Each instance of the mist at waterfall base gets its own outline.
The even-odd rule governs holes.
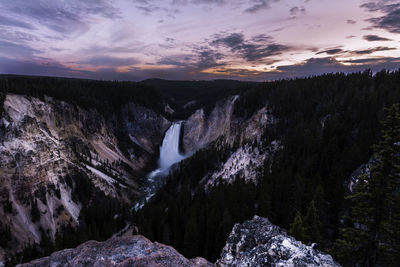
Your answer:
[[[160,154],[158,162],[158,168],[147,175],[146,179],[145,192],[144,196],[134,207],[135,211],[136,210],[140,209],[156,192],[162,184],[164,177],[168,175],[170,167],[184,159],[186,155],[182,155],[179,151],[179,146],[181,127],[182,122],[174,122],[170,127],[165,134],[162,144],[160,148]]]

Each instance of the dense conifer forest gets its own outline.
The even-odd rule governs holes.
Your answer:
[[[360,264],[364,266],[386,265],[393,266],[399,261],[400,249],[399,147],[400,135],[400,121],[398,104],[400,100],[400,71],[389,72],[384,70],[375,74],[368,70],[361,73],[346,74],[338,73],[306,78],[259,83],[241,83],[226,81],[204,83],[211,88],[208,93],[200,97],[204,103],[214,104],[218,99],[235,93],[241,95],[234,105],[234,116],[242,121],[248,119],[260,108],[268,104],[279,121],[263,133],[260,143],[247,144],[253,146],[262,146],[279,139],[283,147],[271,161],[266,161],[258,171],[257,184],[247,183],[239,176],[230,184],[219,184],[205,191],[202,180],[239,147],[238,141],[229,146],[221,140],[217,140],[175,167],[158,193],[140,211],[131,213],[130,207],[122,207],[99,193],[96,204],[86,206],[80,218],[81,226],[77,229],[68,229],[53,242],[44,239],[40,249],[35,246],[26,248],[24,257],[33,258],[57,249],[74,246],[88,239],[104,240],[124,226],[124,220],[128,218],[146,238],[172,246],[189,258],[201,256],[211,261],[216,260],[234,224],[252,218],[255,214],[269,218],[275,224],[288,230],[289,234],[306,243],[317,243],[317,248],[332,254],[336,260],[345,265]],[[179,92],[169,83],[166,91],[162,91],[162,81],[137,83],[123,82],[106,82],[56,78],[0,76],[0,107],[7,92],[24,94],[41,98],[47,95],[89,109],[96,109],[106,116],[112,116],[120,105],[132,101],[155,110],[171,119],[187,117],[190,112],[180,107],[191,98],[190,88],[202,88],[202,83],[186,82],[187,90]],[[358,177],[358,182],[353,191],[349,190],[350,176],[362,165],[371,162],[370,173]],[[87,190],[96,190],[84,184],[85,177],[71,177],[83,183],[77,195],[84,199]],[[165,103],[180,111],[172,118],[164,110]],[[121,213],[119,220],[110,220],[110,214]]]
[[[247,119],[259,108],[268,103],[273,107],[273,112],[280,120],[274,129],[269,128],[263,135],[263,143],[268,144],[271,140],[280,139],[284,148],[274,159],[269,169],[270,162],[265,162],[264,167],[260,169],[257,186],[237,177],[234,183],[227,185],[221,184],[206,192],[199,181],[236,149],[233,147],[223,147],[217,142],[180,164],[179,169],[168,176],[165,185],[147,206],[134,215],[133,221],[138,224],[141,233],[154,240],[172,245],[187,257],[199,255],[213,261],[217,258],[227,236],[234,224],[249,219],[255,214],[269,218],[273,223],[285,228],[294,236],[305,243],[317,243],[319,249],[332,253],[337,260],[345,265],[360,264],[367,266],[378,264],[395,265],[399,253],[398,196],[399,181],[397,144],[400,137],[397,131],[400,125],[397,105],[385,112],[384,108],[400,101],[400,72],[382,71],[374,75],[368,70],[362,73],[348,74],[329,74],[309,78],[262,83],[244,92],[235,104],[234,115]],[[371,166],[371,177],[362,179],[371,179],[376,187],[368,186],[360,182],[353,196],[348,187],[352,173],[363,164],[367,164],[371,157],[386,157],[381,160],[391,162]],[[356,220],[361,216],[372,216],[365,228],[355,227],[348,219]],[[387,142],[388,120],[392,120],[396,128]],[[387,229],[377,238],[371,239],[382,228]],[[385,205],[378,219],[373,215]],[[378,205],[372,209],[367,205]],[[379,148],[374,150],[374,144]]]

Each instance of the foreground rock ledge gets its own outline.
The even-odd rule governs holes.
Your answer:
[[[218,267],[233,266],[288,266],[339,266],[330,255],[321,252],[315,249],[311,246],[307,246],[296,240],[292,237],[287,235],[285,231],[274,225],[268,219],[255,216],[252,220],[247,221],[242,224],[236,224],[229,236],[225,246],[221,253],[221,257],[216,264]]]
[[[279,266],[339,266],[330,255],[320,252],[311,246],[307,246],[287,235],[285,231],[274,225],[266,218],[254,216],[254,218],[241,224],[236,224],[230,234],[218,260],[215,265],[219,267],[237,266],[246,267]],[[111,266],[183,266],[215,266],[202,258],[187,259],[180,254],[172,247],[150,241],[142,236],[134,236],[116,237],[103,242],[89,241],[73,249],[66,249],[52,254],[51,256],[35,260],[29,263],[21,265],[26,267],[47,266],[57,267],[62,266],[100,266],[104,267]]]
[[[202,258],[187,259],[180,254],[173,248],[156,242],[152,243],[151,241],[140,235],[133,236],[112,238],[104,242],[90,241],[82,244],[76,248],[72,249],[67,249],[56,252],[47,257],[35,260],[29,263],[23,264],[17,266],[34,267],[50,266],[54,267],[59,266],[101,266],[103,267],[110,266],[169,266],[173,267],[180,266],[188,267],[197,266],[214,266]]]

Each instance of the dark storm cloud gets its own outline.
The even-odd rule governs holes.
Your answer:
[[[363,36],[363,39],[369,41],[392,41],[392,39],[384,38],[386,37],[381,37],[377,35],[367,35]]]
[[[13,1],[5,1],[0,3],[0,7],[2,10],[11,14],[17,14],[28,21],[34,21],[55,31],[62,33],[67,33],[87,28],[88,27],[88,15],[98,15],[110,19],[119,18],[119,10],[111,5],[107,0],[89,0],[85,1],[73,0],[68,1],[38,0],[24,1],[26,0],[15,0]],[[30,27],[25,21],[19,21],[21,26]]]
[[[224,36],[217,35],[215,39],[209,43],[210,45],[215,47],[222,46],[229,48],[232,52],[237,53],[243,58],[249,61],[255,61],[278,55],[282,54],[285,51],[289,50],[289,47],[284,45],[273,43],[271,38],[265,35],[261,36],[260,35],[256,36],[249,40],[245,40],[243,34],[239,33],[232,33]]]
[[[371,2],[361,5],[361,7],[366,9],[371,12],[375,12],[379,11],[385,14],[382,16],[367,19],[367,21],[371,22],[374,28],[381,28],[393,33],[400,33],[400,4],[393,1],[382,0],[377,2]]]
[[[250,13],[255,13],[259,11],[259,10],[266,9],[270,7],[270,3],[273,2],[277,2],[280,0],[251,0],[250,2],[251,6],[244,11]]]
[[[79,63],[89,64],[93,66],[109,66],[113,67],[124,66],[134,65],[140,62],[136,59],[132,58],[121,58],[106,56],[96,56],[86,60]]]

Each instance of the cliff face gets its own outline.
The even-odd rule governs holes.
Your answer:
[[[270,109],[265,106],[260,109],[252,115],[249,119],[245,119],[237,117],[234,114],[235,103],[239,98],[238,94],[219,101],[215,104],[215,106],[207,116],[203,108],[196,111],[186,120],[183,123],[184,131],[183,129],[182,145],[185,152],[190,153],[203,147],[221,137],[223,137],[224,143],[233,143],[236,139],[241,144],[242,144],[248,141],[260,140],[260,138],[266,128],[272,126],[277,122],[277,118],[273,116]]]
[[[131,153],[129,157],[120,151],[115,131],[115,123],[105,120],[96,110],[85,110],[61,101],[46,97],[44,101],[19,95],[7,94],[4,103],[4,111],[0,119],[0,200],[3,207],[0,211],[0,226],[11,231],[12,237],[8,245],[14,252],[30,242],[39,242],[44,231],[52,239],[59,228],[66,224],[77,225],[83,202],[78,193],[81,184],[79,179],[84,179],[85,183],[108,196],[129,203],[141,193],[139,181],[143,169],[157,153],[155,147],[161,141],[163,133],[169,125],[167,120],[153,112],[131,104],[125,108],[138,118],[145,118],[139,123],[140,119],[132,121],[125,115],[124,130],[129,142],[127,149]]]
[[[213,265],[202,258],[188,259],[184,257],[171,247],[155,242],[153,243],[142,236],[133,236],[109,239],[108,241],[102,242],[90,241],[83,244],[74,249],[68,249],[57,252],[48,257],[38,259],[26,264],[17,265],[21,267],[62,266],[117,266],[121,267],[126,266],[157,266],[174,267],[178,266],[187,267],[205,267]]]
[[[226,244],[221,253],[221,258],[217,261],[216,265],[220,267],[237,266],[331,266],[340,266],[333,261],[331,256],[314,249],[310,246],[305,245],[288,235],[280,228],[270,223],[268,219],[256,216],[251,220],[247,221],[242,224],[236,224],[229,236]]]
[[[265,218],[256,216],[252,219],[242,224],[236,224],[228,238],[225,246],[221,253],[221,257],[214,265],[201,258],[187,259],[171,247],[155,242],[153,243],[139,235],[133,236],[115,237],[103,242],[90,241],[83,244],[74,249],[68,249],[53,253],[48,257],[38,259],[26,264],[19,265],[20,267],[53,266],[175,266],[236,266],[247,267],[278,266],[338,266],[330,256],[303,244],[292,237],[287,235],[285,231],[272,224]]]
[[[153,111],[133,103],[129,103],[121,108],[122,122],[124,128],[123,131],[129,145],[128,151],[129,159],[132,163],[134,169],[140,172],[149,165],[149,163],[154,162],[159,152],[159,146],[160,146],[165,132],[171,124],[171,122]],[[143,171],[140,176],[144,176]]]
[[[223,145],[234,149],[228,159],[213,172],[208,174],[210,178],[205,181],[206,188],[213,186],[219,182],[231,183],[238,174],[244,176],[246,180],[256,182],[257,169],[267,160],[272,158],[276,152],[282,148],[280,140],[274,140],[267,144],[260,143],[261,136],[276,124],[277,119],[269,108],[265,106],[256,111],[250,118],[245,119],[234,115],[235,103],[240,97],[236,95],[224,99],[216,103],[210,114],[206,115],[204,109],[200,109],[190,116],[187,120],[183,122],[183,129],[182,146],[185,152],[190,154],[199,149],[200,149],[217,140]]]
[[[185,152],[190,153],[203,147],[223,135],[228,135],[230,132],[233,116],[232,115],[235,101],[237,100],[238,96],[233,96],[216,103],[215,107],[207,117],[203,108],[198,110],[187,119],[183,124],[183,132],[182,145]]]

